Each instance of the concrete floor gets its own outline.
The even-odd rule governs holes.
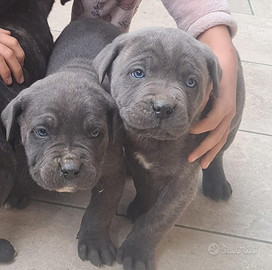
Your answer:
[[[229,0],[231,9],[240,29],[234,41],[243,62],[247,94],[243,120],[235,141],[225,156],[225,169],[227,176],[233,187],[233,195],[229,201],[217,203],[204,197],[200,186],[197,196],[172,229],[160,244],[157,250],[156,259],[157,270],[241,270],[245,269],[268,270],[272,269],[272,93],[271,89],[272,81],[272,0]],[[35,197],[27,209],[20,211],[15,210],[9,211],[0,209],[0,237],[10,240],[17,249],[18,255],[13,263],[0,265],[0,270],[73,270],[98,269],[88,262],[82,262],[77,255],[77,243],[76,236],[82,216],[89,200],[90,192],[81,192],[74,194],[59,194],[42,192]],[[133,21],[131,30],[151,25],[176,26],[165,10],[159,0],[143,0],[138,12]],[[118,247],[132,228],[132,224],[121,215],[125,213],[128,200],[132,197],[133,190],[128,184],[127,193],[112,224],[112,238]],[[57,0],[49,19],[53,35],[57,37],[60,32],[69,21],[70,16],[71,2],[62,7]],[[103,267],[102,269],[122,270],[122,266],[115,263],[112,267]]]

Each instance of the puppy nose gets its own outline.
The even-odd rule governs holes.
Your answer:
[[[74,179],[75,178],[79,175],[82,164],[80,160],[77,158],[73,158],[70,156],[63,158],[60,163],[60,170],[65,179],[70,180]]]
[[[152,108],[155,113],[156,117],[163,119],[169,117],[173,114],[174,110],[174,106],[164,101],[154,101],[152,104]]]

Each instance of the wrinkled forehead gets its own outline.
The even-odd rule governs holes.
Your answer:
[[[130,62],[132,58],[134,61],[138,59],[141,60],[159,59],[166,64],[173,64],[177,65],[183,63],[187,63],[194,62],[199,64],[204,62],[206,53],[204,47],[196,40],[188,34],[178,29],[170,28],[147,28],[147,29],[136,31],[130,35],[122,53],[122,56],[125,62]]]
[[[106,116],[107,107],[105,98],[101,95],[97,89],[90,89],[82,87],[76,87],[68,86],[64,83],[57,86],[53,84],[44,89],[45,85],[40,85],[41,89],[36,89],[36,91],[28,102],[26,114],[33,119],[41,115],[41,116],[49,114],[54,116],[54,121],[62,122],[65,121],[69,121],[75,125],[83,122],[88,119],[95,121],[103,121]]]

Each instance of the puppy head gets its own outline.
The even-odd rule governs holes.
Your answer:
[[[179,29],[165,28],[147,28],[117,37],[112,43],[103,49],[94,61],[93,65],[99,75],[100,82],[108,72],[111,82],[111,93],[118,107],[126,129],[139,136],[151,137],[163,140],[175,139],[188,132],[193,123],[198,119],[201,112],[201,108],[204,98],[208,91],[210,83],[213,82],[213,92],[217,97],[221,70],[217,59],[210,49]]]
[[[117,107],[112,99],[101,87],[98,83],[91,83],[87,80],[78,76],[64,72],[62,75],[58,74],[49,76],[44,79],[37,82],[27,89],[23,91],[13,100],[9,104],[2,113],[2,119],[6,129],[7,139],[10,140],[15,136],[18,129],[16,126],[20,125],[21,138],[27,155],[30,172],[33,178],[39,185],[48,190],[67,191],[75,191],[78,189],[90,189],[95,185],[100,173],[100,169],[108,142],[113,139],[114,124],[117,112]]]

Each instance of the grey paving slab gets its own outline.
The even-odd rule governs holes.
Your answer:
[[[233,188],[233,194],[228,202],[215,202],[203,196],[200,187],[198,194],[195,199],[180,218],[177,224],[212,231],[228,234],[235,235],[268,241],[272,243],[272,206],[271,202],[272,186],[271,176],[272,174],[272,137],[242,132],[238,132],[236,139],[230,148],[225,154],[224,163],[226,176]]]
[[[51,30],[60,32],[70,21],[71,17],[71,9],[73,2],[74,1],[70,1],[68,2],[64,5],[65,6],[61,5],[60,0],[56,0],[54,4],[52,9],[49,15],[48,20]]]
[[[242,63],[243,67],[245,80],[246,90],[246,98],[245,107],[244,111],[243,118],[240,128],[244,130],[262,133],[268,134],[272,135],[272,93],[271,89],[272,81],[272,66],[269,66],[251,63],[244,62]]]
[[[239,0],[241,1],[233,0],[228,0],[229,5],[231,13],[232,12],[241,13],[245,14],[249,14],[252,15],[253,13],[251,8],[250,1],[248,0]]]
[[[65,207],[56,205],[33,202],[25,210],[19,211],[14,211],[0,210],[1,218],[1,222],[0,226],[1,236],[11,241],[17,251],[17,255],[14,262],[10,264],[0,266],[1,269],[13,270],[55,270],[98,269],[87,262],[82,262],[77,255],[77,244],[76,235],[79,229],[80,222],[84,212],[83,210]],[[122,269],[117,267],[116,269]]]
[[[1,233],[15,245],[17,250],[17,255],[14,262],[8,265],[2,264],[0,269],[7,270],[59,270],[98,269],[87,262],[82,262],[77,255],[77,241],[75,238],[81,218],[83,214],[83,210],[55,205],[49,205],[42,203],[33,202],[28,208],[22,211],[12,211],[0,210],[2,219],[0,225]],[[174,227],[169,232],[159,246],[156,253],[157,270],[175,270],[182,269],[187,270],[226,269],[269,269],[271,254],[271,245],[261,242],[235,238],[204,232],[188,229]],[[112,226],[111,233],[114,243],[119,247],[131,229],[132,224],[122,217],[115,217]],[[112,267],[102,267],[105,269],[122,270],[122,266],[115,263]]]
[[[236,36],[233,41],[240,54],[242,60],[270,65],[272,65],[272,18],[259,17],[255,16],[233,13],[233,17],[234,17],[238,24],[238,32]]]
[[[90,201],[91,195],[91,190],[82,191],[78,191],[75,193],[60,193],[51,191],[47,191],[42,189],[39,189],[34,192],[33,200],[45,202],[57,203],[58,204],[76,207],[84,209],[87,207]]]
[[[270,0],[250,0],[253,11],[256,16],[268,17],[272,18],[272,1]]]
[[[140,5],[138,10],[132,21],[131,25],[130,30],[134,30],[139,29],[145,27],[161,26],[168,27],[176,27],[176,24],[172,18],[164,7],[161,1],[155,0],[143,0]]]
[[[196,231],[193,231],[189,229],[180,229],[174,228],[169,233],[164,240],[159,246],[157,252],[157,269],[172,270],[244,270],[248,269],[263,270],[267,270],[271,269],[271,263],[272,259],[271,254],[272,249],[271,245],[248,240],[228,237]]]
[[[54,41],[55,41],[60,34],[62,32],[58,31],[51,30],[51,33],[53,37]]]

